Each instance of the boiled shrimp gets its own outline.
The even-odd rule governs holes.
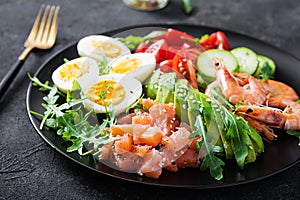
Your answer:
[[[272,80],[268,80],[262,83],[267,92],[267,98],[266,105],[273,107],[280,108],[284,108],[288,106],[287,103],[288,102],[292,102],[298,100],[299,98],[295,90],[286,84],[278,81]]]
[[[235,113],[238,115],[242,117],[247,121],[250,126],[254,128],[262,137],[265,141],[270,142],[276,139],[277,139],[277,135],[275,134],[273,129],[269,127],[266,123],[259,121],[244,114],[240,113]]]
[[[233,76],[233,74],[228,71],[224,65],[219,59],[215,58],[214,63],[215,63],[216,71],[216,78],[222,92],[226,99],[233,104],[238,104],[242,103],[248,105],[252,104],[256,104],[260,105],[265,103],[267,98],[266,92],[261,82],[255,78],[251,76],[249,76],[248,81],[248,83],[244,85],[241,85],[239,80]]]
[[[267,98],[265,105],[272,107],[280,108],[284,108],[288,105],[285,104],[286,101],[295,101],[299,99],[299,97],[294,89],[288,85],[279,81],[271,80],[262,81],[261,79],[256,79],[260,81],[261,81],[262,84],[266,92]],[[249,83],[249,78],[250,80],[251,75],[242,73],[233,72],[232,74],[238,79],[239,84],[243,86]]]
[[[280,128],[286,130],[300,130],[300,104],[294,101],[290,101],[286,100],[283,102],[288,106],[283,110],[276,108],[264,106],[250,105],[241,105],[237,106],[236,111],[244,114],[254,119],[258,120],[267,124],[275,128]]]

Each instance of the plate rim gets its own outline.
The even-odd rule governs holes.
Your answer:
[[[31,80],[27,88],[26,97],[26,108],[27,114],[32,125],[36,132],[50,147],[54,149],[65,157],[80,165],[81,166],[93,171],[93,173],[105,175],[110,177],[119,179],[124,181],[128,181],[133,183],[159,187],[180,188],[203,189],[226,188],[248,184],[266,179],[277,174],[281,173],[294,166],[300,163],[300,157],[293,162],[283,167],[263,176],[247,180],[232,182],[234,183],[220,184],[194,185],[177,185],[148,182],[129,179],[111,174],[106,172],[101,171],[97,169],[87,165],[77,160],[61,150],[45,137],[45,136],[34,121],[34,116],[30,112],[30,98],[31,90],[33,87]],[[97,34],[110,35],[113,33],[120,33],[120,32],[136,28],[151,27],[159,27],[170,28],[176,26],[188,27],[197,28],[203,28],[207,29],[223,31],[243,37],[246,37],[252,40],[254,40],[264,45],[272,48],[288,56],[292,57],[300,63],[300,59],[291,53],[285,50],[271,44],[267,42],[248,35],[243,33],[222,28],[203,25],[184,23],[154,23],[150,24],[142,24],[126,26],[105,31]],[[50,61],[68,49],[77,44],[79,40],[74,41],[76,42],[71,42],[58,50],[44,61],[36,71],[33,77],[37,76]]]

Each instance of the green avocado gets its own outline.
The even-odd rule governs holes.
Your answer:
[[[189,88],[188,81],[185,79],[180,79],[175,82],[174,100],[174,104],[176,111],[177,118],[182,122],[184,122],[189,123],[188,118],[187,112],[188,106],[187,99]]]
[[[163,103],[173,103],[174,101],[174,88],[176,81],[176,73],[172,72],[173,73],[165,73],[161,74],[159,79],[157,92],[156,99],[154,99],[158,102]]]

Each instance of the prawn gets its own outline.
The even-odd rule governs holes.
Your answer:
[[[281,128],[285,130],[300,130],[300,104],[294,101],[290,101],[286,100],[282,102],[288,106],[283,110],[276,108],[266,106],[248,105],[240,105],[236,107],[236,111],[246,115],[252,118],[260,121],[270,125],[272,127],[277,128]]]
[[[299,99],[298,95],[297,94],[293,88],[284,83],[278,81],[272,80],[268,80],[262,83],[267,92],[267,98],[266,105],[273,107],[280,108],[284,108],[288,106],[287,102],[293,102]]]
[[[236,114],[242,117],[247,121],[250,126],[254,128],[262,137],[265,141],[270,142],[276,139],[277,139],[277,135],[275,134],[273,129],[268,126],[269,125],[261,121],[259,121],[253,118],[248,116],[245,114],[238,112],[236,112]]]
[[[251,76],[249,76],[248,81],[248,83],[244,85],[240,84],[239,78],[235,78],[233,74],[228,71],[224,65],[219,59],[215,58],[214,62],[216,69],[216,78],[222,92],[226,99],[228,99],[230,103],[237,104],[243,102],[243,104],[249,105],[252,104],[256,104],[260,105],[265,103],[267,98],[266,92],[261,82],[255,78]]]
[[[265,105],[272,107],[280,108],[284,108],[287,106],[286,101],[295,101],[299,99],[299,97],[294,89],[288,85],[279,81],[271,80],[262,81],[261,79],[256,79],[260,81],[266,92],[267,98]],[[250,80],[251,75],[242,73],[233,72],[232,74],[238,79],[239,84],[243,86],[249,83],[249,78]]]

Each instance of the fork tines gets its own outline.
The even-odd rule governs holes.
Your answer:
[[[60,6],[49,5],[45,6],[43,3],[40,8],[39,12],[36,18],[28,39],[29,40],[34,40],[38,42],[48,42],[50,43],[55,41],[56,37],[57,28],[58,20],[58,15],[60,8]]]

